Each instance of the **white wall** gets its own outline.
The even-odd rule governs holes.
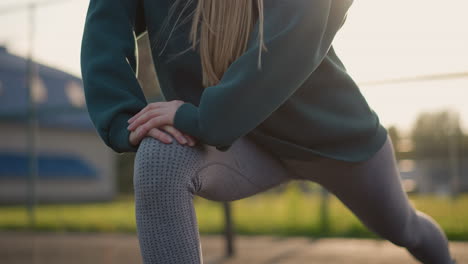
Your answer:
[[[74,179],[66,180],[67,179],[56,180],[39,180],[37,186],[37,193],[39,201],[75,201],[104,200],[111,199],[116,193],[116,173],[115,168],[116,154],[102,142],[95,131],[83,131],[68,129],[44,128],[40,128],[37,141],[38,153],[69,153],[78,156],[83,160],[91,164],[97,169],[99,178],[94,180]],[[24,152],[28,151],[26,126],[20,125],[0,124],[0,151],[7,151]],[[27,181],[14,178],[10,180],[0,178],[0,202],[6,202],[23,201],[27,196]]]

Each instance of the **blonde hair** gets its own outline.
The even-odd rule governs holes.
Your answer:
[[[258,68],[261,69],[261,54],[263,50],[267,51],[263,38],[263,0],[198,0],[197,5],[192,13],[186,19],[193,14],[192,23],[189,39],[192,45],[189,49],[196,50],[196,46],[199,42],[199,53],[201,61],[203,84],[204,88],[217,84],[220,80],[230,64],[234,61],[246,51],[250,35],[257,20],[259,25],[259,47],[263,48],[259,49],[258,64]],[[177,22],[183,13],[194,0],[186,0],[186,4],[182,9],[167,39],[166,44],[160,54],[163,52],[168,41],[176,27]],[[168,17],[163,26],[163,30],[167,24],[181,0],[175,0],[169,11]],[[188,49],[179,53],[179,55],[189,50]],[[197,38],[200,33],[199,40]]]

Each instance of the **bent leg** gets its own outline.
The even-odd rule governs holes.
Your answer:
[[[135,208],[137,231],[142,256],[144,264],[155,263],[203,263],[196,213],[193,204],[193,195],[199,195],[208,199],[218,201],[231,201],[247,197],[275,186],[288,180],[285,168],[281,167],[279,162],[244,137],[235,142],[229,151],[221,152],[210,146],[201,144],[194,147],[179,144],[175,139],[170,145],[150,137],[144,137],[135,156],[134,175]]]
[[[137,231],[143,263],[147,264],[160,263],[202,263],[202,259],[197,231],[195,227],[191,197],[189,190],[193,184],[190,180],[194,170],[199,162],[200,156],[196,150],[179,144],[173,139],[173,144],[167,144],[150,137],[144,137],[136,153],[134,164],[134,176],[133,180],[134,186],[136,223]]]
[[[286,183],[295,178],[285,167],[283,163],[277,158],[246,137],[242,137],[235,142],[227,152],[221,152],[217,150],[212,146],[203,146],[203,162],[198,168],[195,176],[199,184],[195,192],[196,195],[214,201],[233,201],[248,197]]]
[[[450,257],[447,238],[436,222],[430,217],[412,207],[402,186],[391,140],[388,136],[387,142],[370,160],[356,163],[350,163],[328,159],[320,159],[315,163],[310,163],[315,167],[299,162],[289,162],[290,166],[297,166],[301,167],[299,172],[304,178],[316,181],[335,195],[372,231],[395,244],[404,247],[417,259],[426,264],[447,264],[452,263]]]

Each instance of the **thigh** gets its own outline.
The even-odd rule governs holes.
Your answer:
[[[241,199],[269,189],[292,179],[290,174],[279,159],[245,136],[240,138],[233,143],[228,151],[219,151],[213,146],[199,143],[195,146],[182,145],[171,135],[173,143],[168,144],[150,137],[145,137],[142,141],[135,158],[135,171],[134,184],[139,186],[147,182],[155,182],[161,184],[173,183],[173,188],[179,190],[184,187],[192,194],[216,201],[231,201]]]
[[[245,198],[287,182],[293,179],[294,175],[287,170],[281,160],[264,149],[246,136],[244,136],[235,141],[228,151],[223,152],[218,150],[213,146],[207,145],[202,145],[201,150],[203,159],[200,166],[197,170],[195,176],[198,180],[198,187],[196,191],[196,195],[212,200],[221,201],[231,201]]]
[[[315,160],[309,164],[302,161],[286,161],[289,167],[295,170],[302,178],[312,180],[320,184],[332,193],[360,219],[369,229],[390,240],[392,236],[398,236],[409,223],[414,211],[402,186],[391,139],[387,136],[387,140],[380,150],[372,157],[368,160],[361,162],[347,162],[324,158]]]

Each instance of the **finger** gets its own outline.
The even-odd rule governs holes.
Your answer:
[[[188,139],[189,143],[190,146],[194,146],[196,143],[196,142],[195,138],[187,134],[183,133],[184,136]]]
[[[150,110],[150,105],[147,105],[136,114],[134,116],[127,120],[128,123],[131,123],[132,122],[142,114],[149,110]]]
[[[161,102],[155,102],[151,103],[146,106],[136,114],[134,116],[127,120],[128,123],[132,123],[132,122],[143,114],[150,110],[156,109],[162,106]]]
[[[143,131],[142,127],[138,127],[135,131],[134,129],[135,136],[133,137],[135,137],[135,141],[137,142],[141,142],[141,141],[147,134],[147,132]]]
[[[140,114],[137,118],[133,120],[133,122],[128,125],[127,129],[132,130],[136,129],[138,126],[144,123],[150,119],[152,117],[157,115],[158,114],[157,109],[150,109]]]
[[[147,134],[150,129],[154,128],[158,128],[169,123],[167,121],[168,118],[165,116],[156,116],[149,120],[145,123],[139,126],[135,129],[140,130],[136,133],[140,136],[143,136]]]
[[[147,112],[148,111],[153,110],[159,108],[163,106],[162,102],[155,102],[151,103],[146,106],[135,115],[127,121],[130,123],[132,122],[143,114]]]
[[[158,109],[155,109],[147,111],[141,115],[130,124],[128,125],[127,129],[132,130],[136,128],[142,124],[145,123],[152,118],[162,114],[162,112],[160,108],[156,108]]]
[[[171,125],[166,125],[161,128],[163,129],[171,134],[177,139],[180,144],[184,144],[188,143],[188,139],[186,139],[182,133]]]
[[[172,142],[172,138],[168,135],[160,130],[161,129],[156,128],[152,128],[148,133],[148,135],[161,141],[166,143],[170,143]]]
[[[135,131],[131,131],[129,136],[129,140],[131,144],[131,145],[135,146],[139,144],[139,141],[136,141],[136,133]]]

